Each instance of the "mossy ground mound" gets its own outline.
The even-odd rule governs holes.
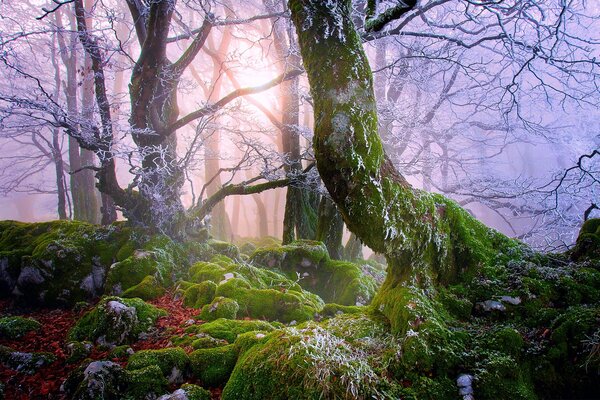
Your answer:
[[[210,320],[226,316],[215,312],[224,301],[215,299],[219,297],[234,300],[239,307],[236,313],[227,312],[231,316],[258,318],[281,322],[305,321],[313,318],[323,308],[323,301],[316,295],[302,289],[296,282],[277,272],[255,267],[241,260],[235,261],[223,255],[214,256],[209,262],[198,262],[189,269],[188,280],[180,283],[182,289],[185,303],[195,307],[202,307],[201,318]]]
[[[41,324],[33,319],[20,317],[21,316],[13,316],[11,317],[6,317],[0,318],[0,338],[15,339],[19,338],[23,336],[27,333],[31,331],[39,330],[41,328]]]
[[[284,274],[289,278],[296,281],[304,289],[317,294],[326,302],[347,305],[363,305],[368,304],[385,276],[383,266],[379,266],[375,263],[362,265],[345,261],[331,260],[324,244],[320,242],[301,240],[284,246],[274,245],[257,249],[251,254],[250,261],[255,264]]]
[[[71,305],[78,301],[92,299],[103,293],[104,282],[108,268],[114,261],[118,252],[132,241],[132,231],[128,228],[118,225],[100,227],[80,222],[70,221],[57,221],[31,224],[12,221],[0,221],[0,293],[13,296],[31,303],[42,303],[46,305]]]

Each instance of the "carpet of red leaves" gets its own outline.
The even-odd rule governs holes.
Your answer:
[[[78,364],[69,365],[65,362],[66,356],[65,352],[66,338],[69,330],[75,323],[88,309],[77,312],[66,309],[41,309],[29,310],[17,309],[8,300],[0,300],[0,316],[19,315],[35,319],[43,325],[42,329],[36,332],[30,332],[20,339],[14,340],[8,340],[0,338],[0,345],[8,346],[17,351],[30,352],[51,352],[57,357],[57,361],[50,365],[40,369],[35,374],[29,375],[12,370],[0,365],[0,380],[5,386],[5,398],[13,400],[42,399],[66,399],[65,395],[60,391],[60,387],[68,375]],[[198,310],[183,306],[182,300],[177,298],[173,293],[168,293],[164,296],[148,302],[167,311],[169,315],[159,318],[156,324],[156,329],[146,338],[130,345],[136,351],[147,349],[158,349],[171,346],[171,336],[184,334],[185,323],[198,314]],[[102,352],[95,349],[89,357],[94,360],[106,359],[108,355],[107,351]],[[220,389],[213,389],[213,398],[219,399]],[[127,361],[119,359],[111,360],[125,365]],[[191,352],[191,347],[185,350]]]

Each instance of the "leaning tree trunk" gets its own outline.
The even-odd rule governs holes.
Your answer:
[[[323,242],[326,246],[330,257],[333,259],[339,260],[343,258],[343,246],[342,242],[344,227],[344,222],[334,202],[326,196],[322,196],[319,204],[317,230],[315,239]]]
[[[400,332],[407,330],[405,312],[413,288],[433,289],[435,285],[452,283],[474,271],[481,264],[490,262],[500,249],[511,244],[510,239],[488,228],[473,218],[454,202],[443,197],[412,188],[387,158],[378,135],[376,105],[373,90],[372,74],[358,34],[351,20],[351,0],[332,0],[325,2],[313,0],[290,0],[290,7],[311,89],[315,113],[314,147],[319,173],[330,194],[340,210],[349,229],[374,251],[384,254],[388,262],[388,274],[385,282],[372,304],[390,320],[393,331]]]

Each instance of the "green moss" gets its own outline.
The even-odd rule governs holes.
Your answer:
[[[221,297],[216,297],[211,303],[206,305],[202,307],[201,313],[199,314],[199,318],[206,321],[212,321],[221,318],[231,319],[235,319],[237,315],[238,311],[240,307],[236,301],[229,298]]]
[[[34,319],[17,316],[7,317],[0,318],[0,337],[5,338],[11,340],[17,339],[23,336],[27,333],[32,331],[36,331],[41,329],[42,325]]]
[[[185,289],[183,297],[184,304],[186,307],[201,308],[205,305],[209,304],[213,301],[217,287],[217,284],[212,281],[205,281],[198,284],[191,285]]]
[[[118,344],[135,340],[141,332],[145,332],[151,327],[159,316],[165,315],[167,313],[137,298],[125,299],[117,297],[105,297],[90,311],[83,316],[73,327],[69,332],[68,336],[70,340],[78,341],[87,340]]]
[[[124,260],[112,265],[108,273],[106,281],[106,287],[108,292],[114,294],[122,294],[124,290],[131,288],[141,283],[144,278],[148,276],[152,276],[158,272],[156,261],[149,252],[136,251],[133,255]]]
[[[326,317],[333,317],[339,314],[356,314],[364,312],[364,307],[354,306],[346,306],[333,303],[329,303],[331,304],[326,304],[320,313],[321,316]]]
[[[211,400],[212,397],[209,391],[199,386],[192,384],[185,384],[181,386],[181,388],[185,394],[188,400]]]
[[[134,352],[130,345],[122,345],[121,346],[117,346],[110,351],[109,355],[109,359],[115,359],[115,358],[119,359],[128,358],[132,355],[134,354]]]
[[[313,318],[316,313],[320,311],[322,303],[313,297],[306,294],[306,292],[297,292],[292,290],[260,289],[253,289],[243,280],[234,278],[220,285],[217,289],[216,295],[225,297],[236,300],[240,307],[240,313],[245,316],[270,320],[278,320],[283,322],[300,321],[305,321]]]
[[[302,240],[283,246],[274,246],[267,248],[261,248],[255,251],[251,257],[251,262],[276,271],[282,271],[289,279],[296,280],[302,288],[318,295],[325,301],[345,305],[367,304],[373,296],[378,285],[372,274],[376,275],[373,267],[367,264],[363,265],[343,261],[331,260],[324,244],[320,242]]]
[[[144,368],[148,366],[154,365],[159,367],[165,377],[170,377],[174,374],[182,374],[186,369],[190,360],[184,350],[178,347],[173,347],[156,350],[145,350],[137,352],[130,357],[127,366],[127,370],[135,370]]]
[[[216,339],[208,335],[199,334],[195,336],[198,338],[194,340],[191,343],[192,348],[196,350],[199,349],[204,349],[218,347],[223,346],[228,344],[227,340]]]
[[[372,320],[364,314],[338,317],[321,324],[311,322],[296,328],[288,328],[270,333],[258,342],[244,348],[233,372],[222,393],[222,399],[304,399],[327,398],[343,399],[364,398],[392,398],[390,394],[391,386],[386,379],[380,379],[388,363],[387,349],[393,349],[397,344],[394,338],[385,334],[385,327],[378,321]]]
[[[227,242],[210,239],[207,243],[216,253],[227,257],[232,260],[240,260],[240,252],[237,246],[233,244]]]
[[[265,321],[255,320],[237,320],[225,319],[221,318],[201,325],[194,325],[186,328],[185,332],[189,334],[191,333],[200,334],[200,333],[209,335],[214,338],[226,340],[227,342],[232,343],[236,340],[237,336],[243,333],[256,331],[269,332],[275,330],[272,324]]]
[[[140,369],[126,371],[126,375],[128,383],[126,393],[127,398],[138,400],[142,400],[159,396],[168,392],[168,383],[159,367],[155,365],[150,365]]]
[[[16,371],[28,374],[33,374],[40,368],[50,365],[56,361],[56,357],[54,354],[46,352],[38,352],[30,353],[20,352],[4,346],[0,346],[0,363],[6,367]]]
[[[74,341],[75,342],[70,342],[65,346],[67,355],[66,363],[73,364],[83,360],[84,359],[89,356],[93,348],[93,343],[86,341],[82,342]]]
[[[193,374],[206,386],[214,387],[222,385],[226,383],[236,363],[238,355],[238,348],[234,345],[229,345],[215,348],[196,350],[190,354],[190,363]]]
[[[102,293],[103,276],[115,258],[115,254],[130,239],[132,230],[119,226],[100,227],[76,221],[58,221],[30,224],[3,220],[0,224],[0,257],[5,271],[0,279],[0,291],[6,294],[18,294],[19,298],[29,303],[49,305],[71,305],[79,301],[93,299]]]
[[[147,275],[141,282],[136,285],[131,287],[123,292],[120,297],[127,298],[140,298],[143,300],[149,300],[154,299],[161,296],[165,294],[165,289],[157,280],[153,275]]]

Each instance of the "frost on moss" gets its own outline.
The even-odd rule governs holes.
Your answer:
[[[302,288],[318,295],[325,301],[345,305],[364,305],[369,303],[382,279],[378,281],[374,276],[382,278],[384,274],[376,275],[372,267],[367,265],[363,266],[354,263],[343,261],[331,260],[324,244],[316,241],[301,240],[282,246],[275,246],[259,248],[252,255],[250,259],[252,263],[283,273],[289,278],[297,281]]]
[[[385,333],[386,328],[379,322],[363,316],[340,317],[323,324],[311,322],[296,328],[287,328],[271,333],[261,342],[249,348],[242,354],[223,392],[223,399],[302,399],[325,398],[347,399],[366,398],[390,398],[395,394],[395,390],[383,376],[387,362],[397,356],[395,352],[389,352],[395,342],[394,338]]]
[[[154,323],[159,316],[166,315],[164,311],[146,303],[142,300],[137,298],[125,299],[117,297],[105,297],[90,311],[81,318],[69,332],[68,339],[78,341],[87,340],[94,341],[100,344],[108,344],[117,345],[130,342],[137,339],[140,333],[146,332]]]
[[[40,329],[42,325],[34,319],[17,316],[7,317],[0,318],[0,337],[5,338],[10,340],[17,339],[23,336],[27,333],[31,331],[35,331]]]
[[[120,295],[126,290],[140,284],[149,275],[154,277],[156,282],[165,287],[171,286],[177,280],[183,277],[189,264],[189,259],[186,252],[187,248],[184,244],[178,243],[163,235],[157,235],[149,238],[140,248],[136,250],[128,257],[110,266],[106,280],[106,292],[111,294]]]

